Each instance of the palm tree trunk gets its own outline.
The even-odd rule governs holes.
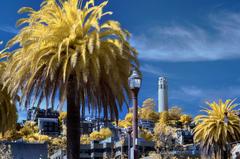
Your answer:
[[[76,87],[74,78],[75,77],[71,76],[68,84],[67,97],[67,158],[70,159],[79,159],[80,157],[80,106],[77,101],[76,95],[77,93],[75,87]]]
[[[224,159],[228,159],[228,151],[223,149],[224,148],[221,148],[220,153],[220,157],[218,158]]]
[[[222,153],[222,159],[228,159],[228,154],[227,150],[223,150]]]

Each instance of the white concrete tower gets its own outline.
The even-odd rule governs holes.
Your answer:
[[[159,77],[158,86],[158,112],[168,111],[168,86],[166,77]]]

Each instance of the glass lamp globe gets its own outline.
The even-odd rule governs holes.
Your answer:
[[[136,89],[140,89],[141,85],[141,78],[137,71],[135,70],[133,70],[131,76],[129,78],[129,85],[130,89],[133,89],[131,90]]]

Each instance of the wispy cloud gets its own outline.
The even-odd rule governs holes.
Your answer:
[[[7,25],[1,25],[0,27],[0,31],[13,34],[17,34],[19,32],[18,29],[17,29],[14,27]]]
[[[163,76],[167,74],[165,73],[161,70],[158,68],[148,64],[143,64],[141,67],[141,71],[155,75],[160,76],[162,75]]]
[[[177,24],[166,26],[154,26],[150,28],[140,35],[134,35],[133,37],[132,44],[139,50],[140,54],[140,58],[145,59],[153,60],[172,61],[195,61],[218,60],[225,59],[240,58],[240,44],[239,46],[240,38],[240,14],[236,13],[219,13],[214,15],[210,15],[206,20],[206,25],[209,27],[201,27],[193,24],[187,25],[183,25]]]
[[[170,99],[175,99],[185,101],[200,101],[204,102],[207,101],[211,101],[221,99],[227,99],[231,98],[232,99],[240,97],[240,87],[238,86],[233,87],[233,86],[225,88],[214,89],[212,88],[202,88],[194,86],[184,86],[172,91],[170,91]]]

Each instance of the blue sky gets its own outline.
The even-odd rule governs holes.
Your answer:
[[[110,18],[120,21],[123,27],[132,33],[131,44],[136,47],[139,52],[139,57],[143,74],[143,84],[139,95],[140,105],[144,99],[151,97],[157,102],[157,81],[159,76],[166,76],[169,81],[169,102],[170,106],[181,106],[184,112],[194,115],[198,114],[201,107],[205,107],[204,102],[208,100],[212,101],[221,98],[226,99],[240,97],[240,4],[239,0],[203,0],[199,1],[195,0],[147,0],[109,0],[109,5],[107,9],[115,12]],[[39,8],[40,0],[10,0],[2,0],[0,7],[0,39],[5,42],[15,35],[18,31],[15,27],[16,20],[21,17],[17,12],[20,7],[27,6],[31,6],[36,9]],[[121,118],[126,112],[125,108],[121,114]],[[23,119],[23,114],[19,116]]]

